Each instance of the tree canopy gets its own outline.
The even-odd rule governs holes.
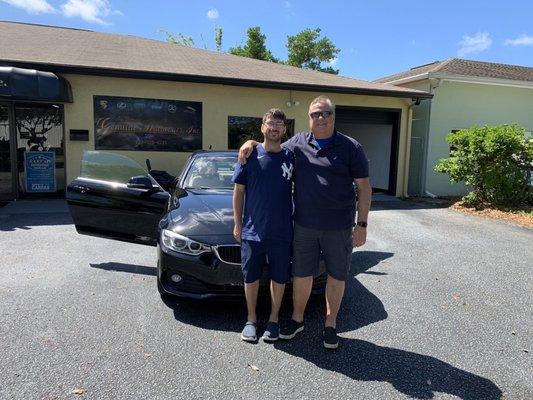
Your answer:
[[[288,52],[288,60],[284,61],[276,58],[266,46],[266,35],[262,33],[259,26],[247,28],[247,39],[245,44],[230,48],[228,52],[235,55],[261,60],[285,64],[301,68],[321,71],[334,74],[338,74],[340,70],[333,68],[333,63],[340,51],[332,42],[328,37],[321,37],[321,28],[310,29],[308,28],[294,35],[287,36],[287,41],[286,45]],[[179,44],[189,46],[195,46],[195,42],[192,37],[186,36],[181,33],[174,35],[165,30],[161,30],[167,36],[166,40],[170,43]],[[221,51],[222,45],[222,28],[215,25],[215,46],[218,51]],[[204,43],[204,48],[208,47]]]
[[[279,62],[266,47],[266,35],[262,34],[259,26],[255,27],[250,27],[247,31],[247,40],[245,46],[237,46],[229,49],[229,53],[240,56],[262,60],[266,61]]]
[[[336,57],[340,51],[327,37],[319,39],[321,31],[320,27],[313,30],[306,29],[292,36],[287,36],[288,61],[286,62],[290,65],[302,68],[317,70],[334,74],[338,74],[339,70],[335,70],[332,66],[323,66],[324,63],[332,62]]]

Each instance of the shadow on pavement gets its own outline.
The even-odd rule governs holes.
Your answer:
[[[105,263],[98,263],[100,264],[93,263],[89,263],[90,267],[95,268],[111,271],[124,272],[133,273],[151,276],[156,276],[157,274],[156,267],[150,267],[146,266],[129,264],[113,262],[109,262]]]
[[[483,400],[500,399],[502,395],[501,390],[490,380],[457,368],[436,358],[407,351],[386,347],[379,346],[366,341],[340,338],[339,349],[333,352],[323,349],[321,343],[316,336],[312,338],[307,335],[303,335],[297,339],[288,342],[278,341],[273,345],[278,349],[291,355],[305,359],[322,369],[342,374],[354,380],[361,381],[375,381],[388,382],[398,391],[410,397],[420,399],[432,399],[437,392],[446,393],[465,400]]]
[[[352,257],[352,262],[350,272],[351,280],[347,282],[347,287],[340,316],[339,332],[351,331],[387,318],[388,314],[379,298],[366,289],[354,276],[363,273],[370,273],[368,270],[383,260],[392,257],[393,253],[366,251],[358,251]],[[246,309],[244,299],[237,301],[228,301],[216,300],[205,302],[178,300],[168,300],[164,303],[174,310],[174,317],[181,322],[205,329],[240,332],[246,315]],[[306,331],[322,331],[325,312],[324,295],[315,295],[310,298],[306,311]],[[259,329],[266,324],[269,311],[269,301],[267,295],[258,302]],[[292,311],[292,303],[290,295],[285,296],[280,314],[280,319],[289,319]]]
[[[395,201],[383,201],[377,200],[372,202],[371,207],[371,211],[396,210],[413,210],[424,209],[449,208],[449,202],[444,200],[420,199],[395,199]]]
[[[0,214],[0,231],[14,231],[18,229],[23,230],[29,230],[35,227],[40,226],[72,225],[73,221],[68,213],[58,212],[59,213],[27,214]]]

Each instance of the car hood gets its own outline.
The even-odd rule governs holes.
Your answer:
[[[201,241],[208,244],[227,244],[234,243],[232,232],[234,224],[233,218],[232,197],[232,190],[212,190],[188,189],[183,191],[178,195],[174,195],[171,201],[173,207],[164,219],[163,224],[165,228],[193,239]]]

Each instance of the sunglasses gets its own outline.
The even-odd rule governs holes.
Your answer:
[[[313,119],[318,119],[321,117],[325,119],[326,118],[327,118],[334,114],[333,113],[332,111],[324,111],[320,112],[313,112],[308,115]]]

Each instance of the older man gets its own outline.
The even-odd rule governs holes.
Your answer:
[[[335,130],[335,106],[329,98],[321,96],[312,101],[309,108],[309,120],[310,132],[299,133],[282,145],[293,151],[295,156],[295,170],[293,178],[295,185],[294,200],[295,204],[293,254],[293,311],[291,320],[281,329],[279,337],[283,339],[291,339],[304,329],[304,313],[312,288],[313,278],[318,272],[320,256],[324,258],[327,272],[326,301],[326,315],[323,342],[325,349],[335,349],[339,346],[336,331],[337,318],[345,288],[345,283],[349,271],[352,248],[361,246],[366,242],[367,222],[371,199],[371,188],[368,176],[368,162],[361,146],[357,141]],[[245,162],[257,142],[248,141],[241,148],[239,157],[241,162]],[[357,186],[359,195],[357,206],[357,223],[355,217],[356,206],[355,202],[354,181]]]

